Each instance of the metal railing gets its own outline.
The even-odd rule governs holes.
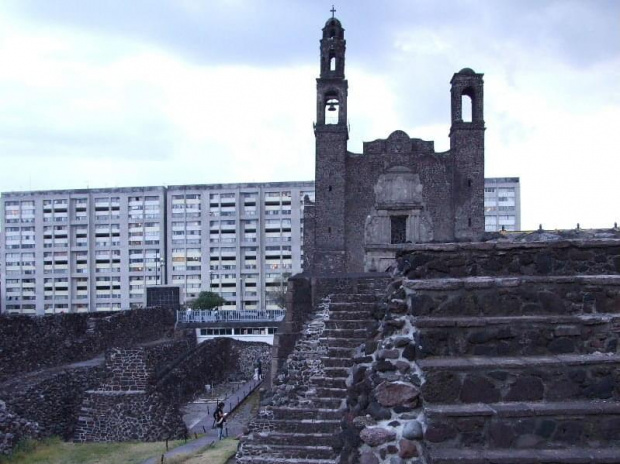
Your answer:
[[[193,323],[216,322],[236,322],[255,321],[278,322],[284,320],[285,310],[280,309],[274,310],[183,310],[177,311],[177,323]]]

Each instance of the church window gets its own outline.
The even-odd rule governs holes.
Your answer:
[[[403,215],[396,215],[390,217],[391,223],[391,244],[401,244],[406,242],[406,230],[407,216]]]
[[[336,69],[336,59],[333,55],[330,59],[330,71],[335,71]]]

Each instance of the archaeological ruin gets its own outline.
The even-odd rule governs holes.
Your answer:
[[[187,428],[181,417],[181,406],[205,390],[203,385],[251,379],[256,359],[263,359],[265,366],[270,359],[270,347],[263,343],[251,343],[222,338],[197,344],[193,331],[175,330],[175,314],[172,308],[146,308],[108,314],[94,313],[73,313],[38,317],[11,315],[0,315],[0,455],[9,454],[21,440],[57,436],[69,441],[84,442],[157,441],[187,437]]]
[[[273,386],[240,443],[236,459],[238,464],[358,464],[619,463],[620,454],[620,232],[617,227],[607,230],[484,234],[483,214],[484,138],[482,75],[466,68],[452,76],[450,151],[436,154],[432,144],[395,130],[387,139],[364,143],[364,154],[348,153],[344,28],[332,14],[324,26],[320,47],[320,76],[317,81],[316,162],[316,203],[305,202],[304,272],[289,279],[287,316],[273,344]],[[472,118],[466,122],[462,117],[462,98],[472,99]]]

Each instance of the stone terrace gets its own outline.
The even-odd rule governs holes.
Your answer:
[[[423,463],[603,463],[620,462],[620,358],[618,344],[620,333],[620,239],[597,240],[559,240],[552,243],[497,243],[418,245],[400,257],[399,270],[406,277],[395,279],[383,307],[380,334],[366,344],[351,375],[344,425],[342,463],[416,462]]]

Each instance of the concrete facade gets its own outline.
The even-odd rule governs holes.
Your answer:
[[[166,284],[181,287],[181,301],[195,298],[201,290],[212,290],[227,299],[227,309],[277,309],[269,294],[281,284],[283,274],[292,274],[301,271],[302,212],[304,196],[314,197],[314,182],[283,182],[279,183],[199,185],[21,192],[10,192],[2,194],[2,312],[36,314],[117,310],[145,306],[145,287]]]
[[[343,27],[338,19],[330,18],[325,25],[320,43],[320,76],[317,80],[317,120],[315,124],[316,148],[316,199],[313,235],[304,239],[307,245],[315,250],[306,270],[318,273],[357,272],[369,269],[364,249],[389,244],[475,240],[484,233],[483,193],[484,187],[484,154],[483,75],[466,68],[453,75],[451,82],[451,106],[450,151],[442,153],[435,152],[433,142],[412,138],[402,131],[394,131],[388,138],[364,143],[362,155],[347,151],[348,132],[347,105],[348,82],[344,73],[346,44]]]
[[[521,230],[521,212],[520,189],[520,178],[511,177],[509,178],[489,178],[485,179],[484,197],[485,231],[489,232],[505,230],[506,231],[517,231]]]

